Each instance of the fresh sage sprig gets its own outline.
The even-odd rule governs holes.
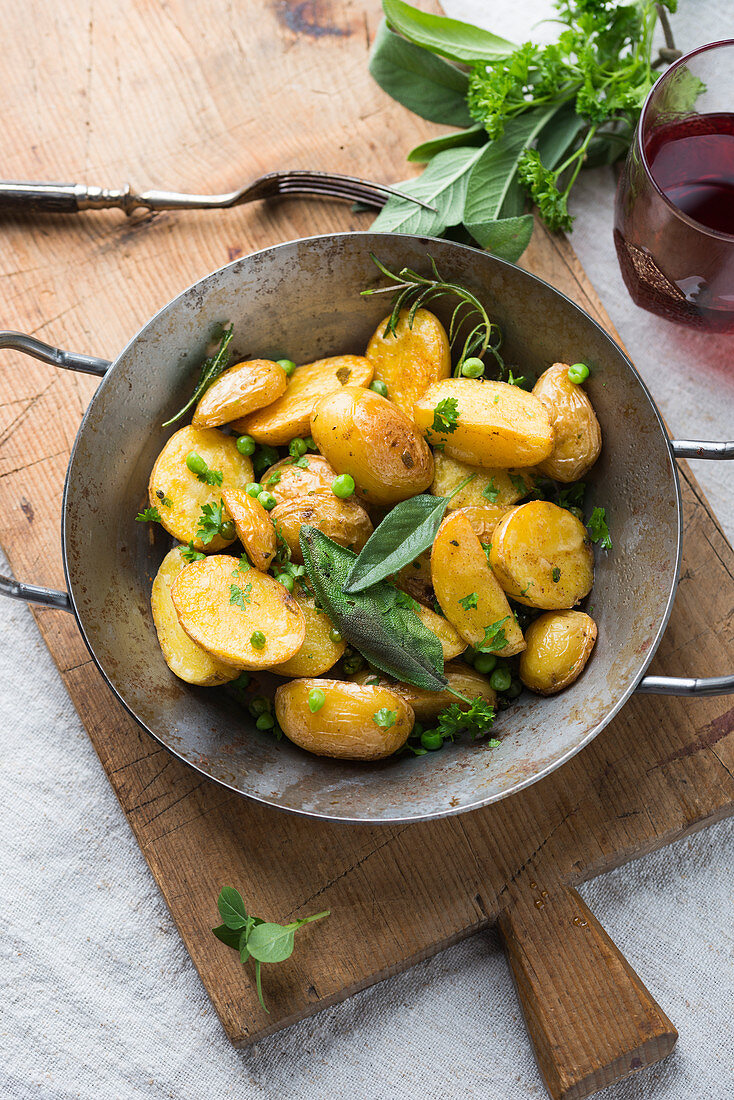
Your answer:
[[[162,427],[166,428],[181,419],[192,406],[196,404],[205,392],[221,374],[228,365],[230,356],[229,346],[233,337],[233,325],[231,323],[229,328],[224,330],[219,346],[214,355],[205,359],[202,365],[199,379],[191,397],[181,410],[163,424]]]
[[[213,934],[222,942],[238,951],[243,964],[249,959],[253,959],[257,993],[261,1008],[270,1013],[263,999],[261,965],[282,962],[293,953],[295,932],[304,925],[331,915],[329,910],[282,925],[272,922],[266,922],[247,913],[241,894],[234,887],[224,887],[220,893],[217,904],[223,923],[212,929]]]
[[[422,494],[398,503],[380,523],[358,555],[345,584],[344,591],[349,594],[357,593],[393,574],[412,562],[425,550],[432,546],[450,500],[477,476],[473,473],[465,479],[446,497]]]

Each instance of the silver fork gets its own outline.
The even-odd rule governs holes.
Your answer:
[[[75,213],[87,210],[120,208],[128,215],[141,208],[153,211],[184,209],[212,209],[229,208],[254,201],[280,196],[311,195],[362,203],[379,208],[385,204],[390,196],[397,196],[432,211],[436,209],[414,197],[388,186],[351,176],[317,171],[278,171],[263,175],[239,190],[217,195],[188,194],[151,189],[138,195],[128,183],[121,191],[77,184],[0,181],[0,213]]]

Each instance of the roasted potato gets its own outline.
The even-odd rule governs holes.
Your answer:
[[[192,542],[199,551],[215,552],[231,544],[234,539],[226,540],[218,535],[204,546],[196,534],[204,504],[219,504],[224,489],[242,490],[253,477],[251,460],[237,451],[235,439],[215,429],[187,426],[174,433],[164,446],[155,463],[149,480],[149,496],[151,505],[157,507],[163,527],[181,543]],[[205,461],[210,469],[221,472],[223,476],[222,486],[210,485],[198,478],[186,465],[186,456],[193,451]]]
[[[443,445],[445,454],[464,462],[483,467],[524,467],[535,466],[549,456],[553,448],[553,434],[548,411],[540,399],[515,386],[506,383],[464,378],[451,378],[431,385],[414,405],[414,420],[419,429],[433,441]]]
[[[592,618],[583,612],[567,610],[544,613],[532,622],[526,632],[526,650],[520,655],[519,674],[522,681],[530,690],[543,695],[550,695],[562,690],[576,680],[588,661],[597,637],[597,628]]]
[[[512,507],[494,504],[464,507],[460,511],[468,518],[473,530],[483,547],[487,547],[491,542],[494,531],[500,520],[511,511]]]
[[[215,427],[229,422],[271,404],[285,391],[287,383],[286,373],[278,363],[268,360],[257,359],[240,362],[226,369],[206,391],[197,404],[191,423],[196,427]]]
[[[317,755],[356,760],[377,760],[391,755],[404,744],[414,723],[414,712],[397,693],[381,687],[368,687],[330,679],[309,678],[293,680],[279,687],[275,694],[275,711],[278,722],[287,737],[302,748]],[[309,707],[309,692],[319,690],[326,696],[323,704],[314,714]]]
[[[294,656],[303,643],[306,631],[305,617],[299,605],[281,584],[268,575],[255,569],[241,570],[237,559],[229,555],[220,555],[192,562],[176,578],[170,591],[180,625],[190,638],[218,660],[239,669],[261,669],[280,664]]]
[[[449,691],[433,692],[415,687],[366,670],[358,673],[351,677],[352,681],[361,685],[385,687],[399,695],[411,707],[419,721],[433,721],[443,709],[457,702],[462,711],[468,709],[468,705],[459,700]],[[475,670],[460,662],[445,666],[444,672],[451,688],[472,700],[481,697],[493,706],[496,702],[496,693],[490,686],[488,680]]]
[[[181,547],[176,547],[166,555],[153,582],[151,597],[151,608],[161,650],[168,666],[175,675],[186,682],[200,686],[216,686],[227,682],[239,676],[239,670],[218,661],[205,650],[195,643],[181,628],[171,596],[171,587],[177,576],[185,567],[187,563],[181,555]]]
[[[430,561],[430,548],[420,554],[414,561],[403,567],[393,579],[398,587],[412,596],[415,600],[429,608],[433,607],[435,596],[433,589]]]
[[[363,547],[373,530],[369,517],[358,501],[351,499],[340,499],[329,490],[317,490],[307,496],[277,505],[270,514],[277,535],[281,536],[289,546],[293,560],[301,564],[303,560],[300,544],[300,529],[303,524],[316,527],[333,540],[358,552]]]
[[[539,469],[542,474],[562,482],[570,483],[581,479],[594,464],[599,456],[602,443],[600,426],[591,403],[582,386],[569,380],[567,364],[555,363],[543,373],[534,386],[532,393],[541,400],[548,410],[554,434],[554,444],[552,452],[540,465]]]
[[[293,438],[306,436],[309,432],[309,419],[314,404],[325,395],[346,386],[357,387],[368,386],[372,379],[373,367],[365,357],[345,355],[320,360],[299,366],[289,380],[284,393],[269,406],[234,422],[232,426],[235,430],[252,435],[257,442],[277,446],[286,444]]]
[[[348,473],[354,478],[358,494],[371,503],[391,505],[425,490],[433,480],[433,461],[430,449],[407,415],[393,403],[375,392],[355,387],[349,387],[327,395],[314,406],[311,418],[311,433],[320,451],[339,474]]]
[[[536,484],[535,471],[531,468],[485,468],[467,464],[437,451],[434,455],[434,479],[430,490],[433,495],[447,497],[468,477],[473,476],[472,480],[449,501],[448,510],[472,506],[485,506],[489,504],[500,506],[512,505],[530,493]]]
[[[433,584],[437,599],[446,617],[466,642],[479,648],[492,638],[486,634],[489,627],[494,626],[503,631],[506,644],[495,650],[504,657],[520,652],[525,646],[522,633],[510,608],[506,596],[489,567],[485,553],[465,514],[461,510],[449,513],[442,523],[434,542],[431,557]]]
[[[591,589],[594,577],[594,563],[592,547],[585,526],[568,510],[546,501],[531,501],[516,508],[501,520],[493,533],[490,560],[493,572],[505,592],[518,601],[532,607],[546,609],[564,609],[574,607]]]
[[[380,322],[367,347],[365,355],[374,368],[374,378],[386,384],[389,398],[412,419],[414,404],[430,384],[451,376],[451,356],[448,338],[444,327],[434,314],[424,309],[418,309],[409,325],[409,310],[401,310],[394,334],[386,332],[389,315]]]
[[[308,453],[301,461],[304,465],[296,465],[292,457],[283,459],[276,463],[263,474],[260,480],[265,489],[273,494],[279,504],[289,501],[301,500],[316,491],[322,490],[330,491],[337,474],[326,460],[320,455]]]
[[[282,676],[296,677],[311,676],[320,676],[331,668],[342,656],[346,648],[346,642],[334,642],[329,635],[334,625],[325,612],[317,608],[313,596],[307,591],[297,586],[293,596],[303,612],[306,624],[306,634],[302,645],[295,655],[282,664],[274,666],[270,671]]]
[[[277,544],[275,529],[268,513],[260,503],[242,490],[223,489],[222,495],[226,508],[234,523],[237,536],[240,540],[253,566],[262,571],[268,570],[276,554]]]
[[[425,627],[435,634],[441,644],[445,661],[451,660],[461,654],[466,648],[466,643],[449,621],[445,618],[426,606],[420,605],[415,612]]]

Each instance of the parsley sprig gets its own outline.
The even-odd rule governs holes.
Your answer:
[[[157,507],[147,507],[136,515],[135,520],[138,522],[161,522],[161,516]]]
[[[198,537],[204,545],[210,544],[217,535],[228,541],[235,537],[235,531],[233,522],[227,515],[225,508],[224,501],[220,500],[218,504],[212,502],[202,506],[196,533]]]

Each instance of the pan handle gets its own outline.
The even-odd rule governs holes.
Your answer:
[[[675,696],[714,696],[734,693],[734,675],[703,678],[654,676],[645,676],[636,688],[637,692],[643,694],[657,694]],[[671,440],[670,445],[674,458],[719,460],[734,459],[734,441],[711,441]]]
[[[100,377],[104,376],[111,365],[110,361],[96,357],[68,352],[47,344],[29,335],[9,330],[0,330],[0,349],[6,348],[18,351],[62,369],[90,374]],[[0,595],[44,606],[72,611],[71,602],[67,593],[16,581],[12,578],[0,575]]]

